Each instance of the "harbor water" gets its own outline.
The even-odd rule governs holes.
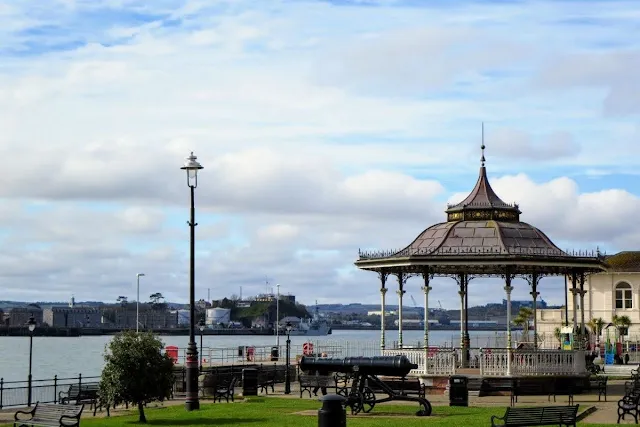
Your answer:
[[[112,336],[99,336],[69,337],[33,337],[33,363],[32,370],[34,379],[50,379],[56,375],[60,378],[75,377],[79,374],[86,376],[99,376],[104,363],[103,355],[106,347]],[[292,359],[305,342],[329,343],[333,346],[343,345],[349,348],[351,353],[377,352],[379,348],[380,331],[347,330],[335,330],[331,336],[319,337],[291,336]],[[27,379],[29,354],[29,337],[0,337],[0,377],[5,381],[23,381]],[[208,348],[215,349],[227,348],[230,352],[241,346],[268,347],[276,345],[277,340],[275,336],[224,336],[204,335],[203,340],[204,355],[208,354]],[[499,347],[504,345],[504,332],[470,331],[471,348]],[[431,331],[429,335],[429,346],[459,346],[460,336],[456,331]],[[418,330],[403,331],[404,346],[418,345],[423,342],[423,332]],[[187,347],[188,336],[160,336],[166,346]],[[386,331],[386,348],[391,348],[398,337],[397,331]],[[280,335],[279,344],[283,356],[286,337]],[[340,354],[346,356],[369,355],[374,354]],[[200,336],[196,335],[196,343],[200,346]]]

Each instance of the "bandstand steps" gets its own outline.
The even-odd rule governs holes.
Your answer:
[[[631,371],[638,369],[639,365],[635,364],[631,364],[627,365],[603,365],[604,369],[604,374],[607,375],[614,376],[631,377]]]

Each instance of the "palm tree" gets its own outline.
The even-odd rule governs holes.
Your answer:
[[[563,342],[563,335],[560,327],[555,327],[554,330],[554,337],[557,339],[559,346],[562,346]]]
[[[588,323],[589,328],[591,329],[596,338],[596,345],[599,345],[600,341],[600,338],[602,334],[602,331],[606,323],[602,318],[592,318]]]
[[[614,314],[612,321],[613,325],[617,328],[619,336],[620,337],[627,335],[629,327],[632,323],[629,316],[625,315],[619,316]]]
[[[513,322],[515,325],[523,327],[523,341],[528,341],[529,324],[533,314],[533,310],[528,307],[520,307],[518,314],[514,319]]]

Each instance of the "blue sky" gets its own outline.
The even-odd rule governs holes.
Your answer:
[[[159,291],[172,301],[187,301],[188,261],[188,191],[179,166],[192,149],[204,165],[197,191],[197,296],[224,297],[243,289],[245,295],[263,291],[265,277],[304,302],[378,302],[376,276],[353,268],[358,248],[396,248],[406,245],[427,226],[444,220],[446,203],[460,201],[474,185],[479,168],[481,125],[484,121],[487,164],[492,185],[505,201],[520,203],[524,220],[542,228],[561,248],[633,250],[640,246],[640,226],[632,220],[639,213],[640,84],[635,74],[640,64],[640,7],[636,1],[218,1],[49,0],[36,3],[0,2],[0,160],[3,171],[0,211],[0,299],[98,299],[112,302],[120,295],[134,296],[136,272],[145,272],[143,285],[148,294]],[[500,285],[487,280],[471,290],[471,303],[501,301]],[[439,278],[432,295],[445,306],[457,307],[455,282]],[[546,279],[541,284],[542,297],[551,303],[564,300],[557,281]],[[517,284],[514,297],[526,298],[528,288]],[[418,294],[420,284],[409,282],[409,293]]]

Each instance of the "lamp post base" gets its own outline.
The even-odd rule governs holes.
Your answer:
[[[198,410],[200,407],[198,393],[198,376],[199,372],[198,355],[198,350],[195,342],[191,341],[188,345],[186,353],[186,392],[185,409],[188,411]]]

